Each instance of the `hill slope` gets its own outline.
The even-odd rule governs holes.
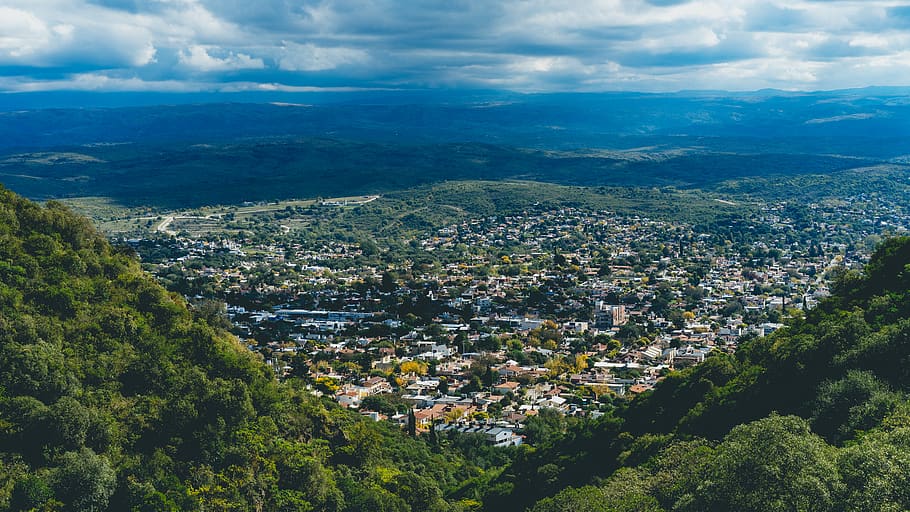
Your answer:
[[[294,383],[278,384],[269,369],[221,329],[218,317],[190,311],[179,297],[167,293],[140,269],[131,256],[109,245],[88,223],[54,202],[42,208],[0,188],[0,369],[0,510],[451,510],[443,496],[481,471],[456,456],[433,454],[425,443],[409,438],[390,425],[370,422],[315,397]]]
[[[848,272],[838,279],[835,295],[807,315],[771,336],[743,342],[736,355],[716,354],[703,364],[668,377],[652,393],[633,401],[627,409],[566,432],[562,439],[515,462],[493,486],[485,501],[488,510],[521,510],[540,499],[533,511],[786,510],[910,510],[910,495],[906,494],[910,449],[910,238],[889,240],[878,249],[863,274]]]
[[[178,208],[279,199],[329,197],[380,193],[457,180],[527,180],[568,185],[709,188],[737,179],[829,174],[878,164],[881,160],[859,157],[804,153],[793,149],[780,152],[713,150],[698,146],[664,146],[631,151],[596,150],[576,151],[544,151],[481,143],[417,144],[359,142],[324,138],[244,141],[232,143],[72,147],[0,156],[0,180],[9,188],[28,197],[38,199],[93,196],[109,198],[121,204]],[[907,167],[893,164],[905,172]]]

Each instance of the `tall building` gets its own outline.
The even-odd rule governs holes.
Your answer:
[[[595,324],[597,328],[608,328],[621,326],[627,322],[626,310],[624,305],[614,305],[608,304],[603,301],[597,301],[595,304]]]

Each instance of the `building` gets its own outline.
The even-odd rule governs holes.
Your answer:
[[[623,325],[628,321],[626,310],[624,305],[610,305],[598,300],[595,304],[595,326],[598,328],[603,328],[618,327]]]
[[[450,431],[456,431],[465,434],[475,434],[484,436],[487,443],[497,447],[518,446],[522,444],[523,438],[515,433],[511,428],[490,426],[486,426],[446,424],[437,424],[435,427],[437,431],[443,432]]]

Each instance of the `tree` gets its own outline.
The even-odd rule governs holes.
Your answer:
[[[428,370],[428,366],[424,363],[416,361],[406,361],[400,364],[400,372],[402,375],[411,374],[422,375],[426,375]]]
[[[289,378],[293,378],[308,379],[310,370],[309,359],[305,353],[299,352],[295,352],[291,358],[290,365],[291,369],[288,375]]]
[[[567,261],[564,255],[557,253],[555,253],[553,258],[553,262],[555,266],[560,267],[565,266],[567,262]]]
[[[442,494],[437,484],[431,479],[421,476],[409,471],[398,474],[392,483],[392,489],[396,495],[404,497],[411,507],[411,511],[430,511],[442,501]]]
[[[45,479],[35,474],[30,474],[16,481],[12,490],[9,504],[11,510],[27,510],[40,509],[49,501],[53,498],[53,491]]]
[[[408,412],[408,422],[407,426],[408,430],[408,434],[412,437],[416,437],[417,429],[417,424],[415,413],[412,407]]]
[[[551,497],[540,500],[529,512],[663,512],[662,508],[654,497],[641,494],[625,494],[620,497],[609,496],[602,488],[590,486],[579,488],[569,488]]]
[[[856,431],[866,430],[878,424],[900,401],[900,395],[891,391],[887,385],[870,372],[852,370],[844,378],[834,381],[827,381],[820,386],[817,397],[813,405],[812,423],[815,431],[834,444],[852,438]]]
[[[576,354],[574,360],[574,365],[572,369],[575,373],[581,373],[589,367],[587,362],[588,356],[584,354]]]
[[[437,338],[443,335],[446,331],[441,325],[436,323],[432,323],[425,329],[424,334],[432,338]]]
[[[338,383],[334,378],[327,376],[319,376],[315,382],[316,388],[320,391],[324,393],[330,394],[334,394],[340,387]]]
[[[798,417],[773,415],[763,419],[735,427],[718,447],[713,460],[708,463],[701,483],[694,491],[683,510],[728,510],[766,512],[799,510],[808,511],[820,511],[831,510],[835,504],[840,482],[835,462],[835,450],[816,435],[810,432],[808,422]]]
[[[395,275],[387,271],[382,274],[380,285],[380,291],[387,293],[391,293],[397,289],[397,279]]]
[[[481,380],[484,387],[487,388],[491,387],[494,383],[496,379],[496,374],[492,368],[492,366],[486,366],[486,369],[481,376]]]
[[[544,408],[539,410],[538,414],[527,419],[523,430],[529,444],[538,445],[544,444],[552,441],[561,436],[566,426],[565,418],[558,410],[551,408]]]
[[[843,505],[843,510],[854,510],[873,511],[910,510],[910,495],[906,492],[910,485],[910,474],[906,471],[910,464],[910,429],[905,426],[887,432],[875,432],[862,438],[859,442],[844,449],[838,457],[838,470],[844,481],[843,494],[840,499]]]
[[[377,244],[373,241],[369,239],[361,240],[360,247],[363,255],[368,257],[373,256],[379,253],[379,248]]]
[[[68,452],[63,455],[61,466],[55,471],[54,480],[55,495],[62,501],[67,504],[67,509],[75,511],[98,511],[106,509],[110,498],[113,494],[116,483],[116,474],[106,457],[96,454],[90,449],[84,448],[78,452]]]
[[[370,410],[379,412],[388,416],[392,416],[402,410],[403,406],[406,402],[396,395],[392,394],[377,394],[364,397],[361,403],[361,409],[366,410]]]
[[[625,324],[621,326],[619,331],[616,336],[619,339],[626,342],[636,340],[644,334],[643,328],[630,319]]]
[[[437,389],[440,393],[444,395],[448,393],[449,389],[449,386],[448,381],[445,377],[441,377],[439,383],[439,385]]]
[[[85,441],[90,421],[89,411],[72,397],[63,397],[49,408],[49,413],[47,421],[50,430],[48,442],[53,445],[62,447],[68,450],[74,450],[80,448]]]

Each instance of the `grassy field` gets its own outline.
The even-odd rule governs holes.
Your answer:
[[[744,217],[754,207],[737,199],[696,190],[678,190],[671,188],[577,187],[524,181],[453,181],[393,192],[380,196],[352,196],[250,204],[207,206],[194,209],[173,210],[123,207],[110,200],[95,197],[67,199],[65,203],[94,220],[101,230],[113,236],[144,237],[159,235],[183,234],[195,237],[259,235],[301,237],[347,237],[398,240],[470,218],[567,207],[692,222],[712,221],[727,217]]]
[[[241,234],[245,230],[230,226],[243,221],[273,222],[275,213],[287,214],[286,223],[293,226],[292,231],[310,225],[313,215],[313,208],[338,209],[351,209],[380,199],[380,196],[368,196],[349,196],[318,199],[289,200],[266,203],[208,206],[192,209],[172,210],[149,207],[130,207],[124,206],[109,198],[99,197],[74,197],[60,200],[76,211],[92,219],[101,230],[110,235],[148,236],[157,232],[165,234],[186,233],[192,236],[203,236],[221,234]]]

